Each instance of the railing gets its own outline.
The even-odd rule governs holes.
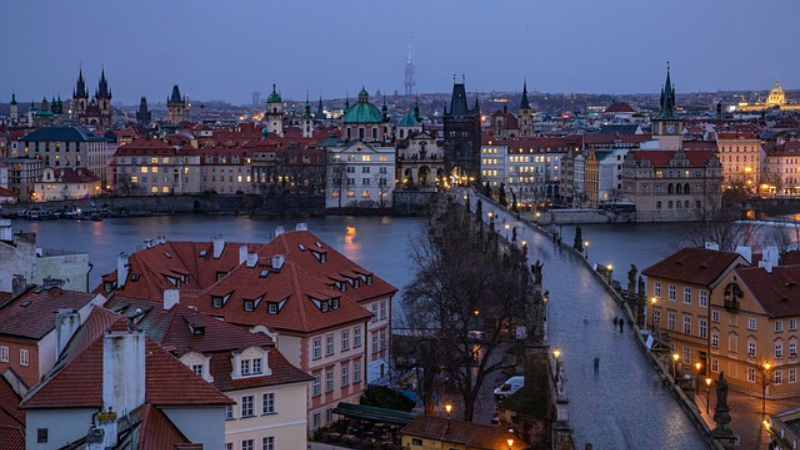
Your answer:
[[[739,301],[735,299],[730,300],[725,298],[724,303],[724,307],[727,311],[735,313],[738,312],[739,306],[740,308],[740,303]]]

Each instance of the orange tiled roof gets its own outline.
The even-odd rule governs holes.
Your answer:
[[[643,275],[650,277],[708,286],[718,279],[739,258],[743,264],[747,264],[738,253],[724,252],[699,248],[684,248],[642,271]]]

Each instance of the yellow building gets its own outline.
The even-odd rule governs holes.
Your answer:
[[[722,173],[724,186],[739,185],[750,191],[754,191],[758,188],[762,178],[764,155],[760,141],[754,133],[725,132],[717,134],[717,144],[718,156],[723,169]]]
[[[402,437],[402,448],[410,450],[519,450],[527,448],[527,444],[506,429],[498,427],[467,422],[438,417],[434,417],[421,415],[399,432]]]
[[[740,101],[736,106],[736,111],[743,112],[759,112],[768,109],[776,108],[782,111],[800,111],[800,105],[796,104],[788,104],[786,100],[784,92],[778,81],[776,81],[765,102],[758,102],[751,104],[744,100]]]
[[[673,351],[679,355],[678,369],[690,369],[694,375],[694,364],[701,362],[701,373],[705,373],[708,365],[710,315],[710,299],[726,275],[739,265],[748,265],[747,261],[737,253],[723,252],[701,248],[684,248],[654,265],[643,270],[642,274],[647,277],[648,306],[647,322],[649,329],[657,328],[660,335],[668,337],[673,346]]]
[[[590,147],[588,155],[584,162],[584,191],[586,198],[586,203],[588,207],[595,208],[599,206],[599,162],[596,155],[594,147]]]

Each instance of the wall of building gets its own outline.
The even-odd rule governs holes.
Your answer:
[[[80,439],[86,436],[94,414],[100,410],[96,408],[87,408],[83,409],[34,410],[26,410],[26,450],[53,450],[61,448],[67,443]],[[38,428],[48,428],[48,443],[42,443],[37,442]],[[222,448],[222,445],[213,448]]]
[[[237,403],[235,419],[225,421],[225,442],[233,444],[234,449],[241,448],[241,441],[250,439],[254,440],[254,449],[261,449],[262,438],[271,436],[275,438],[275,448],[292,448],[305,449],[307,444],[307,417],[305,408],[297,406],[307,404],[307,387],[305,383],[293,384],[225,392]],[[255,416],[250,418],[241,418],[239,408],[242,396],[254,396]],[[264,393],[275,393],[275,414],[262,414],[263,398]]]
[[[35,342],[3,337],[0,340],[0,347],[8,347],[8,361],[4,361],[0,360],[0,373],[7,368],[13,369],[28,386],[32,386],[41,379],[41,375],[39,365],[40,361],[39,348]],[[28,364],[22,366],[21,355],[21,350],[28,350]],[[2,348],[2,352],[7,351]]]
[[[206,449],[223,449],[225,440],[225,421],[224,419],[225,411],[224,407],[171,408],[162,407],[161,410],[192,443],[202,443]]]

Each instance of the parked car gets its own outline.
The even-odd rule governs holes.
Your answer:
[[[508,379],[494,390],[494,395],[496,400],[502,400],[510,396],[519,390],[524,386],[525,381],[525,377],[521,375],[517,376],[513,376]]]

